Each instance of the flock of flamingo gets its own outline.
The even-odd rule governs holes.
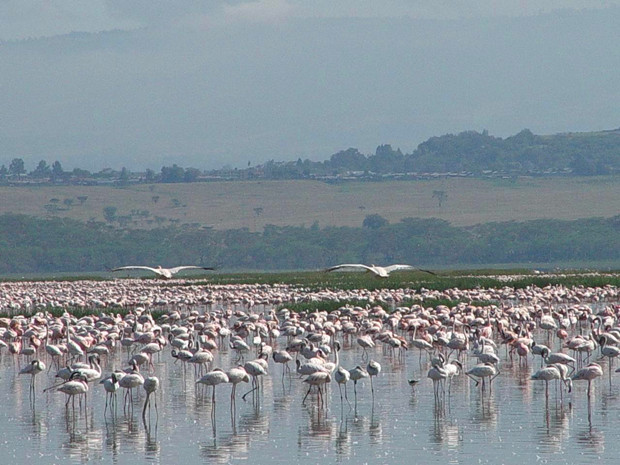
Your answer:
[[[210,386],[215,407],[217,386],[231,384],[230,405],[234,413],[238,384],[250,384],[243,398],[261,399],[261,378],[282,370],[280,377],[298,378],[309,387],[300,403],[304,404],[314,389],[318,408],[326,406],[325,391],[332,382],[338,386],[341,404],[350,403],[347,388],[353,382],[354,402],[357,410],[358,382],[367,379],[373,401],[380,396],[372,380],[382,374],[381,358],[418,359],[409,383],[413,389],[428,378],[433,383],[436,404],[446,401],[453,377],[465,374],[484,394],[492,391],[493,380],[501,373],[503,363],[533,364],[532,380],[545,381],[545,396],[549,398],[549,382],[558,382],[560,397],[573,389],[573,381],[587,381],[587,395],[589,399],[595,379],[603,377],[606,363],[611,384],[613,360],[620,355],[620,292],[616,287],[543,287],[454,290],[443,291],[395,289],[336,291],[332,290],[310,291],[298,287],[282,285],[200,285],[187,281],[170,281],[165,284],[152,281],[125,279],[112,281],[0,283],[0,308],[12,314],[0,319],[0,353],[10,353],[20,375],[29,377],[31,402],[34,409],[37,390],[37,375],[54,369],[58,383],[45,387],[44,392],[66,394],[65,407],[73,409],[97,390],[106,394],[105,414],[116,411],[117,392],[124,392],[123,411],[131,413],[137,399],[143,398],[142,419],[155,405],[160,384],[154,359],[183,364],[183,372],[194,372],[195,387]],[[363,306],[344,305],[336,311],[293,312],[286,308],[286,302],[354,299],[368,302]],[[231,367],[213,367],[214,353],[224,350],[231,351],[236,362]],[[345,345],[356,352],[359,363],[348,369],[341,365],[339,354]],[[424,306],[427,299],[448,299],[460,302],[453,306]],[[81,301],[93,314],[78,318],[69,312]],[[61,303],[66,310],[62,316],[54,317],[49,309]],[[102,358],[114,369],[104,373]],[[419,303],[399,305],[406,299]],[[479,306],[465,302],[488,302]]]

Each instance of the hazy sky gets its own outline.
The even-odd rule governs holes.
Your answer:
[[[606,129],[620,127],[620,1],[586,0],[374,1],[350,0],[171,1],[167,0],[1,0],[0,13],[0,165],[22,157],[29,171],[41,160],[60,160],[66,169],[80,167],[96,171],[103,168],[156,169],[174,163],[201,169],[302,157],[322,161],[338,150],[354,147],[371,154],[378,144],[389,143],[409,153],[427,137],[473,129],[504,137],[525,128],[541,133]]]

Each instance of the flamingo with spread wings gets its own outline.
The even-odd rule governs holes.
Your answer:
[[[111,270],[113,272],[125,270],[144,270],[152,272],[163,278],[167,279],[171,279],[174,275],[183,270],[190,269],[215,270],[211,267],[196,266],[192,265],[186,266],[179,266],[172,268],[162,268],[160,265],[156,268],[145,266],[132,266],[126,266],[115,268]]]
[[[409,271],[416,270],[435,275],[433,272],[417,268],[413,266],[404,264],[396,264],[384,267],[375,265],[353,264],[341,264],[327,268],[326,272],[337,271],[364,271],[369,272],[380,278],[385,278],[389,277],[390,273],[396,271]]]

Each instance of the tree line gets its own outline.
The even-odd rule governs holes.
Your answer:
[[[119,170],[108,168],[95,173],[78,168],[66,172],[57,160],[50,165],[44,159],[29,173],[22,158],[13,158],[8,167],[4,164],[0,166],[0,182],[23,180],[59,182],[114,182],[121,185],[129,182],[164,183],[197,182],[212,179],[328,179],[354,173],[359,177],[371,179],[381,179],[386,175],[404,175],[453,174],[473,176],[497,175],[506,176],[537,175],[605,175],[620,173],[620,129],[596,132],[559,134],[546,136],[536,135],[525,129],[515,135],[505,138],[490,136],[487,131],[466,131],[455,135],[451,134],[431,138],[421,144],[409,155],[387,144],[379,145],[374,154],[365,155],[354,147],[339,151],[323,161],[312,161],[308,159],[284,162],[271,160],[256,166],[249,165],[242,169],[225,168],[208,171],[190,167],[184,168],[176,164],[162,167],[159,173],[151,169],[134,174],[124,167]]]
[[[617,262],[620,258],[620,217],[583,219],[572,221],[548,220],[498,222],[458,228],[443,220],[433,219],[406,218],[396,223],[372,220],[359,227],[321,227],[316,223],[310,226],[266,226],[262,232],[250,232],[247,228],[221,231],[186,225],[147,230],[124,230],[112,229],[102,223],[85,223],[63,218],[40,219],[23,215],[5,214],[0,217],[0,273],[78,272],[101,271],[128,264],[173,266],[183,264],[214,266],[223,270],[300,270],[319,269],[345,262],[376,264],[405,263],[426,267],[447,266],[573,262],[585,264],[595,261]]]

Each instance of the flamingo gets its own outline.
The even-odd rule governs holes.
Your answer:
[[[609,345],[609,337],[606,335],[602,335],[598,337],[601,350],[601,355],[609,358],[609,375],[610,387],[611,385],[611,375],[613,364],[614,359],[620,355],[620,348],[616,346]]]
[[[45,363],[36,359],[29,364],[20,370],[19,375],[26,374],[32,375],[31,376],[29,394],[31,400],[34,404],[35,386],[35,376],[39,373],[45,370]]]
[[[431,379],[433,382],[435,400],[437,401],[439,397],[439,388],[444,380],[448,378],[448,374],[446,370],[441,366],[432,366],[427,373],[427,377]],[[441,392],[445,392],[443,389],[443,387]]]
[[[341,406],[343,402],[342,389],[342,385],[344,385],[345,391],[345,398],[351,408],[350,402],[348,401],[347,390],[347,383],[350,379],[350,372],[344,368],[340,366],[338,366],[335,371],[334,375],[334,379],[337,383],[339,388],[341,401]]]
[[[150,416],[150,395],[156,392],[159,388],[160,382],[158,378],[154,376],[148,377],[142,383],[143,388],[146,392],[146,397],[143,409],[142,414],[143,421],[145,421],[145,415],[147,407],[148,405],[149,409],[149,418]],[[155,407],[157,418],[158,416],[158,412],[156,398],[155,400]]]
[[[232,384],[231,397],[231,410],[236,403],[236,388],[239,383],[243,382],[250,383],[250,377],[246,371],[243,367],[240,366],[235,368],[231,368],[227,373],[228,378],[228,382]]]
[[[133,389],[138,387],[144,383],[144,378],[139,372],[138,365],[134,362],[130,371],[123,376],[119,381],[119,386],[127,390],[125,394],[124,401],[124,411],[127,405],[127,404],[131,405],[131,393]]]
[[[331,382],[331,375],[328,373],[319,371],[308,376],[304,381],[305,383],[309,384],[309,388],[306,394],[303,399],[302,404],[303,406],[305,403],[305,401],[311,390],[312,386],[317,386],[318,392],[318,398],[323,406],[323,399],[321,390],[321,386]]]
[[[372,273],[375,276],[381,278],[388,278],[391,272],[398,271],[409,271],[416,270],[435,275],[432,271],[417,268],[410,265],[402,264],[396,264],[383,267],[375,265],[353,264],[342,264],[330,267],[325,270],[326,272],[339,271],[364,271]]]
[[[481,379],[482,383],[482,390],[484,390],[485,384],[485,378],[489,377],[489,390],[491,393],[492,386],[492,382],[500,373],[496,366],[492,364],[488,363],[483,363],[475,366],[466,372],[466,375],[475,381],[477,387]]]
[[[88,384],[85,377],[82,373],[78,372],[74,372],[68,381],[67,381],[58,387],[57,391],[67,394],[67,400],[64,407],[68,408],[69,401],[72,400],[73,402],[73,408],[75,408],[75,395],[85,395],[88,391]]]
[[[370,378],[371,386],[372,397],[374,401],[374,394],[373,377],[378,375],[381,371],[381,365],[377,362],[371,359],[368,363],[366,370]]]
[[[531,377],[532,380],[540,380],[545,381],[545,395],[548,399],[548,387],[549,381],[553,380],[557,380],[561,379],[561,374],[559,369],[555,365],[550,365],[535,372]],[[557,390],[556,393],[557,396]]]
[[[357,344],[363,348],[363,353],[362,357],[363,361],[368,359],[368,354],[367,349],[373,348],[375,347],[375,343],[371,336],[367,334],[366,335],[362,335],[357,338]]]
[[[256,360],[244,363],[244,368],[248,375],[250,375],[252,379],[252,384],[253,388],[242,396],[242,399],[245,400],[245,397],[250,393],[259,390],[258,376],[266,375],[267,371],[265,367],[260,363]]]
[[[603,375],[602,369],[600,365],[596,363],[592,363],[574,373],[571,377],[573,381],[578,380],[584,380],[588,381],[587,396],[590,397],[591,391],[591,383],[594,379]]]
[[[351,370],[349,370],[350,376],[350,378],[354,383],[355,405],[357,405],[357,398],[356,387],[357,383],[360,379],[367,378],[369,377],[369,373],[362,367],[358,365],[359,366],[357,366]]]
[[[282,382],[284,379],[285,371],[290,371],[288,364],[292,359],[292,357],[288,351],[284,350],[280,350],[272,353],[272,357],[275,363],[279,363],[283,365],[282,374]]]
[[[197,385],[198,383],[213,387],[212,398],[212,403],[215,404],[215,386],[219,384],[226,383],[230,382],[228,375],[219,368],[215,368],[213,371],[208,372],[197,381],[196,380]]]
[[[108,407],[108,403],[110,403],[110,408],[116,410],[116,393],[120,387],[119,380],[121,376],[119,373],[114,372],[109,376],[99,382],[103,385],[106,392],[106,402],[104,410],[104,416],[106,412]]]
[[[215,270],[211,267],[195,266],[191,265],[185,266],[179,266],[171,268],[162,268],[160,265],[156,268],[145,266],[137,266],[129,265],[131,266],[126,266],[115,268],[111,270],[113,272],[125,270],[144,270],[149,271],[155,273],[159,277],[166,279],[171,279],[174,275],[183,270],[190,269]]]

